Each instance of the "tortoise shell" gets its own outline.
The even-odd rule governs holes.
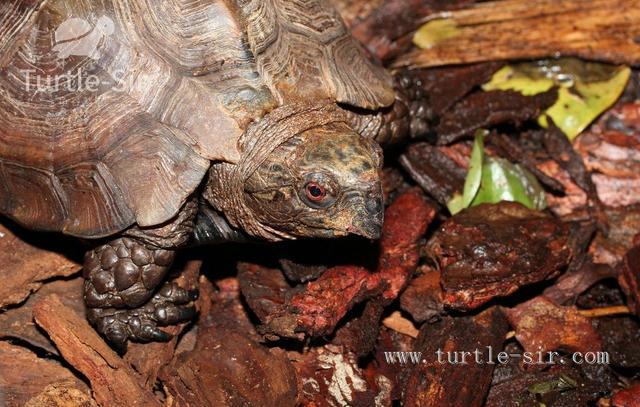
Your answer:
[[[395,99],[389,75],[381,68],[370,63],[360,45],[351,37],[337,12],[324,0],[15,0],[0,3],[0,212],[24,225],[37,230],[55,231],[86,238],[96,238],[114,234],[136,223],[142,227],[161,224],[173,217],[199,185],[213,160],[236,163],[241,154],[238,141],[247,126],[277,107],[302,101],[324,101],[372,110],[391,105]]]

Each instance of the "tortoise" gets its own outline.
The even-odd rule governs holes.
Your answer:
[[[13,0],[0,5],[0,213],[31,229],[71,235],[91,243],[83,261],[84,293],[88,321],[114,346],[126,346],[127,341],[164,341],[171,337],[160,328],[193,318],[196,292],[180,288],[175,282],[165,281],[177,250],[188,245],[247,239],[272,241],[301,238],[326,238],[355,234],[374,239],[379,236],[384,215],[380,175],[382,159],[381,146],[405,137],[410,125],[407,103],[394,88],[390,74],[371,60],[349,33],[337,12],[326,0],[161,0]]]

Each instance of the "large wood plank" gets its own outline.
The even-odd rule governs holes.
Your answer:
[[[634,65],[640,65],[640,3],[636,0],[506,0],[480,3],[466,9],[433,15],[433,19],[444,19],[450,21],[455,34],[449,38],[433,44],[430,48],[413,51],[400,58],[394,63],[394,67],[406,67],[415,68],[511,59],[535,59],[560,55],[578,56],[582,58]]]

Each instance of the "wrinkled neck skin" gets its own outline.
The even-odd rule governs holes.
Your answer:
[[[238,242],[243,243],[257,241],[255,237],[248,234],[239,227],[234,227],[222,213],[220,209],[215,208],[205,200],[201,199],[199,205],[199,209],[195,224],[193,244],[197,246],[230,242]],[[254,185],[257,184],[269,189],[269,184],[275,188],[285,184],[290,184],[292,180],[289,173],[284,171],[276,171],[272,174],[265,174],[264,169],[269,166],[261,166],[256,172],[253,177]],[[295,138],[276,149],[270,157],[269,162],[285,161],[288,154],[294,154],[295,146],[299,143],[299,139]],[[243,194],[242,199],[248,198]]]

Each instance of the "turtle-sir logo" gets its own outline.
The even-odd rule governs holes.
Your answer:
[[[71,56],[87,57],[96,60],[99,58],[98,47],[101,41],[105,38],[113,34],[115,30],[115,25],[112,19],[106,16],[100,16],[93,25],[81,18],[71,18],[62,23],[56,30],[54,35],[55,43],[53,49],[57,54],[60,59],[65,59]]]
[[[97,62],[101,56],[99,49],[104,40],[115,33],[115,25],[112,19],[104,15],[97,18],[93,24],[82,18],[74,17],[66,20],[55,30],[52,50],[56,55],[62,67],[64,63],[70,57],[88,58]],[[41,77],[34,69],[24,70],[25,83],[27,92],[54,92],[64,89],[69,92],[96,92],[103,86],[108,86],[112,89],[119,90],[119,73],[115,73],[108,83],[96,75],[85,75],[81,67],[75,72],[70,71],[52,76]]]

